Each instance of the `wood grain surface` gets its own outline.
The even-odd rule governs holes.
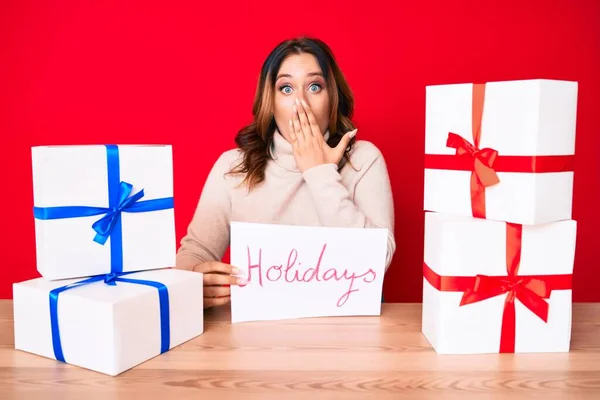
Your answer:
[[[541,398],[545,399],[600,399],[600,304],[578,303],[573,305],[572,352],[555,354],[502,354],[455,356],[437,355],[420,332],[421,304],[383,304],[382,317],[322,318],[270,322],[231,324],[228,306],[207,311],[204,334],[115,378],[27,353],[14,350],[12,304],[11,300],[0,300],[0,399],[32,400],[43,399],[78,400],[113,399],[166,400],[189,399],[399,399],[507,399]]]

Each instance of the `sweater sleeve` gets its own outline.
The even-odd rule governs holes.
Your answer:
[[[196,265],[202,262],[221,260],[229,245],[231,205],[228,180],[225,174],[229,171],[231,157],[225,152],[216,162],[208,175],[192,219],[188,226],[186,235],[182,239],[176,257],[176,268],[191,270]]]
[[[353,197],[342,181],[342,177],[334,164],[325,164],[314,167],[304,172],[303,176],[318,210],[319,218],[323,226],[357,228],[388,228],[388,234],[386,265],[386,272],[389,267],[396,248],[394,233],[394,206],[391,186],[385,160],[378,150],[371,162],[362,166],[364,171],[356,184]],[[344,168],[353,168],[350,164]]]

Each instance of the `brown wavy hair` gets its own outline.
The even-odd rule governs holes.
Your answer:
[[[330,115],[328,145],[332,147],[337,146],[344,134],[356,128],[351,120],[354,106],[354,98],[349,86],[338,66],[332,51],[323,41],[313,38],[301,37],[282,42],[272,50],[263,64],[257,86],[252,110],[253,122],[241,129],[235,137],[235,141],[243,156],[239,164],[229,172],[246,174],[242,184],[246,184],[251,189],[264,180],[264,172],[268,162],[272,157],[273,137],[276,127],[273,111],[273,104],[275,80],[282,63],[288,56],[305,53],[312,54],[316,59],[323,73],[328,89],[331,110]],[[338,166],[340,170],[349,160],[349,155],[356,138],[352,138]]]

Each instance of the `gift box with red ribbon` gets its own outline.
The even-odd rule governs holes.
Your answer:
[[[530,226],[443,213],[425,212],[425,241],[424,246],[422,332],[437,353],[444,354],[513,353],[530,352],[565,352],[569,350],[571,334],[572,278],[576,237],[576,221],[568,220]]]
[[[426,122],[425,145],[424,210],[530,225],[570,219],[572,212],[573,160],[574,155],[578,82],[541,79],[497,82],[482,84],[452,84],[426,87]]]

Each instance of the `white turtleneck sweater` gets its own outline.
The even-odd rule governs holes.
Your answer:
[[[220,261],[230,244],[230,221],[309,226],[384,228],[389,229],[386,264],[386,272],[396,248],[394,236],[394,211],[391,187],[385,161],[381,153],[371,142],[357,140],[349,157],[353,165],[346,164],[339,172],[335,164],[325,164],[314,167],[301,173],[296,166],[292,146],[277,130],[274,135],[273,160],[269,160],[265,172],[265,180],[250,191],[243,185],[238,185],[244,177],[238,175],[225,175],[241,158],[241,151],[237,149],[226,151],[217,160],[207,178],[195,212],[177,254],[176,268],[192,269],[194,265],[206,261]]]

